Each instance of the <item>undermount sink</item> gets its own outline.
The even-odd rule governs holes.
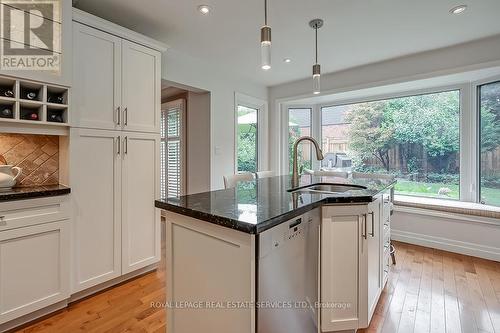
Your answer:
[[[325,183],[321,184],[312,184],[308,186],[303,187],[289,190],[289,192],[305,192],[326,193],[341,193],[349,191],[363,190],[367,188],[366,187],[358,185],[334,184],[328,184]]]

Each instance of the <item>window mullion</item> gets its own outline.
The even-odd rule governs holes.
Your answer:
[[[476,118],[474,100],[472,96],[472,88],[470,84],[463,86],[460,90],[460,167],[460,201],[475,202],[476,200],[476,191],[477,187],[475,173],[477,161],[477,157],[475,153],[476,137],[476,132],[475,128]]]
[[[311,125],[312,137],[320,144],[320,148],[322,146],[321,139],[321,108],[320,106],[316,104],[311,107],[312,114],[311,117]],[[319,170],[321,166],[320,165],[321,162],[317,160],[316,156],[313,149],[312,144],[311,146],[312,162],[313,170]]]

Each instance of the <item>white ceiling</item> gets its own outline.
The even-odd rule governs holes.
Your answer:
[[[164,42],[180,52],[204,59],[215,66],[226,66],[230,72],[235,72],[256,82],[270,86],[307,77],[311,74],[314,52],[314,32],[308,25],[309,20],[318,17],[325,20],[325,25],[319,32],[319,58],[323,74],[415,53],[457,44],[493,35],[500,34],[500,0],[294,0],[269,0],[269,23],[272,28],[273,48],[272,69],[264,73],[260,68],[260,28],[263,22],[263,0],[78,0],[77,7],[84,10]],[[470,8],[462,15],[452,15],[448,12],[452,7],[465,2]],[[209,4],[213,9],[210,15],[203,16],[196,9],[199,4]],[[282,61],[287,56],[293,61],[287,65]]]

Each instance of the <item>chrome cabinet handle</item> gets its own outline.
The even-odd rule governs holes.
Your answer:
[[[128,136],[125,136],[124,141],[124,153],[127,154],[128,154]]]
[[[121,108],[119,105],[117,108],[117,125],[120,125],[121,121]]]
[[[370,235],[372,236],[370,237],[374,237],[375,236],[374,221],[374,212],[370,212],[369,214],[370,214],[372,218],[371,219],[371,225],[372,231]]]
[[[124,112],[124,125],[127,126],[128,126],[128,107],[125,107]]]
[[[121,140],[119,135],[117,138],[117,155],[120,155],[121,153]]]
[[[363,214],[364,226],[364,233],[362,235],[363,238],[366,239],[367,239],[367,214]]]

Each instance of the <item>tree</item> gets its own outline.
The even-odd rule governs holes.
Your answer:
[[[350,149],[362,160],[374,157],[380,161],[384,168],[388,171],[390,170],[390,162],[388,153],[390,149],[394,132],[393,128],[387,126],[389,123],[386,118],[385,109],[386,111],[386,102],[371,102],[358,104],[348,111],[345,119],[350,125],[348,132],[349,142]]]
[[[255,172],[257,171],[257,158],[256,154],[257,150],[257,124],[238,124],[237,153],[237,159],[238,171]]]
[[[386,170],[390,170],[389,150],[397,146],[401,165],[405,172],[415,172],[422,168],[423,164],[422,157],[426,156],[427,162],[431,164],[436,171],[443,172],[448,171],[452,165],[451,161],[458,154],[460,141],[459,132],[459,91],[446,92],[398,98],[382,101],[357,104],[347,114],[346,121],[350,123],[350,128],[348,132],[350,141],[350,148],[357,155],[365,160],[371,157],[377,158]]]
[[[496,150],[500,145],[500,81],[492,84],[488,84],[481,87],[481,152],[483,153]]]
[[[401,164],[406,166],[407,172],[409,162],[418,158],[414,152],[423,150],[434,169],[440,172],[447,171],[450,167],[452,159],[459,150],[460,143],[459,128],[459,93],[455,91],[413,96],[389,100],[387,104],[387,111],[394,133],[394,142],[399,145],[400,156],[404,159]]]
[[[293,167],[293,146],[295,143],[301,136],[300,130],[299,126],[289,126],[289,138],[288,142],[289,150],[289,171],[291,174]],[[308,147],[310,150],[310,144],[307,142],[302,142],[298,148],[297,158],[299,167],[299,173],[303,173],[303,169],[308,168],[306,169],[311,169],[312,165],[311,164],[311,160],[305,160],[303,156],[303,151],[304,147]]]

